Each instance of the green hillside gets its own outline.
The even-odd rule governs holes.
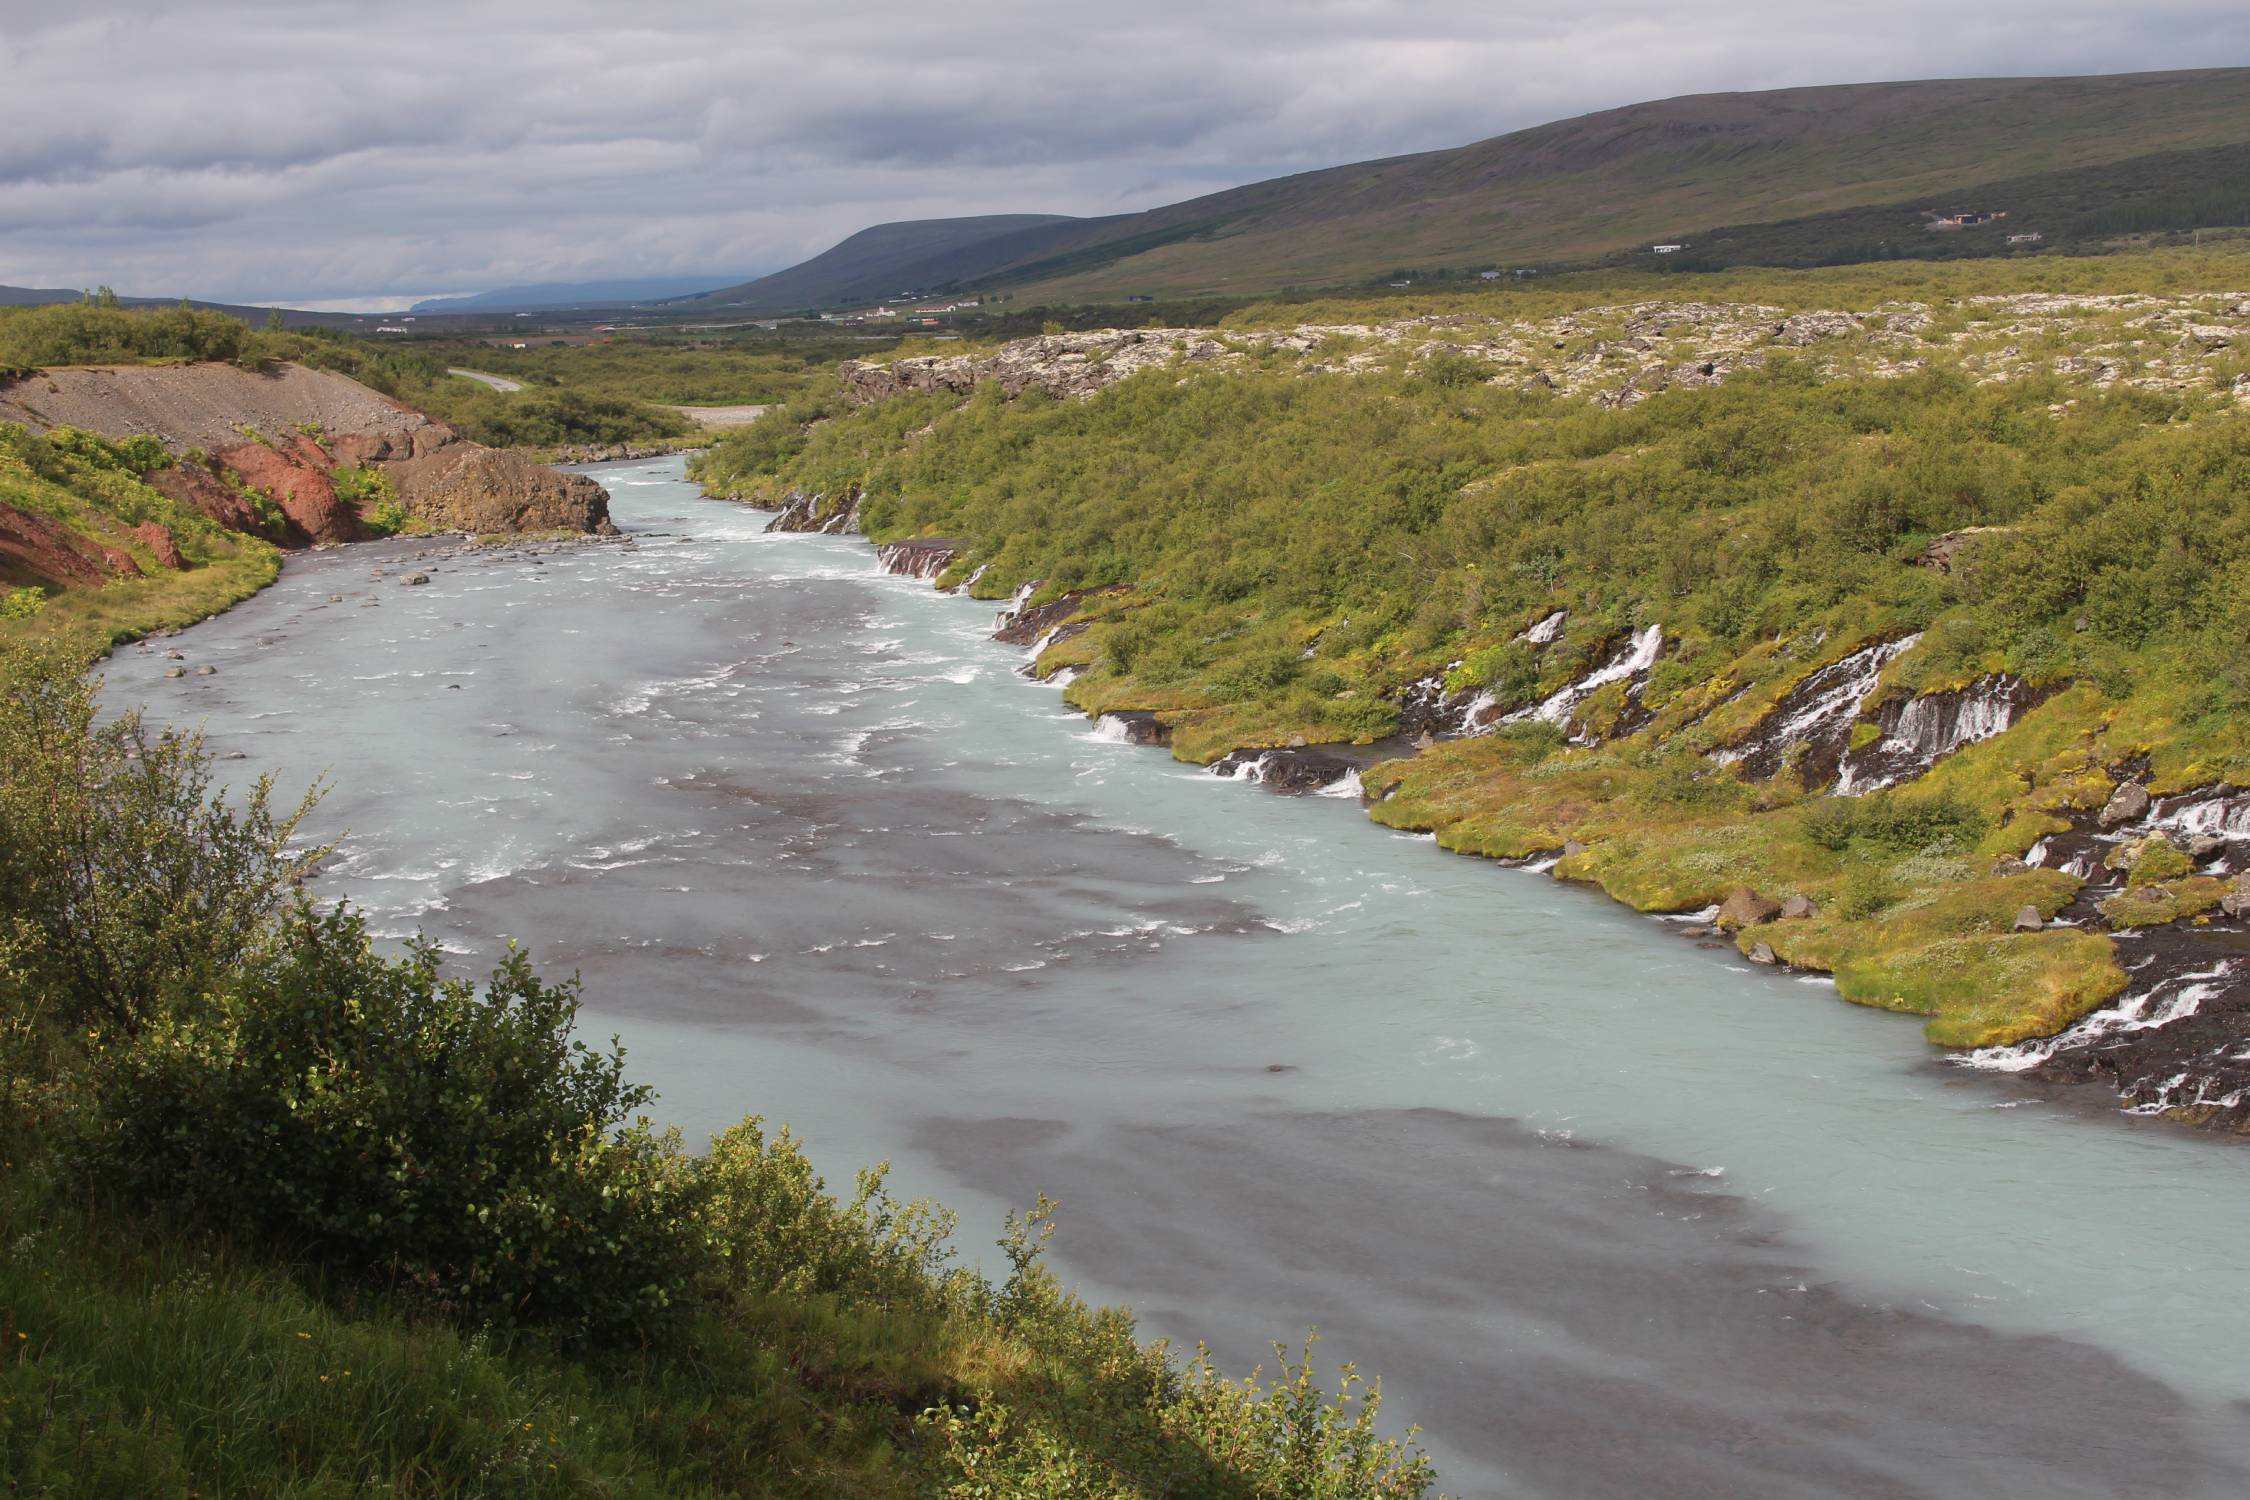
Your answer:
[[[1103,301],[1138,295],[1178,298],[1360,282],[1403,268],[1594,265],[1656,242],[1688,242],[1702,264],[1787,264],[1991,252],[2024,223],[2058,241],[2068,236],[2239,223],[2245,215],[2244,147],[2250,147],[2250,68],[2112,76],[1896,82],[1683,97],[1588,114],[1452,149],[1340,166],[1246,186],[1137,214],[1005,233],[889,268],[905,287],[1007,288],[1026,301]],[[1923,228],[1928,214],[2009,209],[2002,226],[1947,234]],[[808,274],[819,260],[762,282],[808,294],[830,283]]]
[[[2243,647],[2250,634],[2250,535],[2242,523],[2250,434],[2250,309],[2238,254],[1720,274],[1694,282],[1696,301],[1645,300],[1649,277],[1561,278],[1498,309],[1479,296],[1260,308],[1171,347],[1064,333],[1010,347],[851,368],[854,397],[770,416],[699,461],[707,486],[746,498],[848,500],[873,539],[948,538],[951,582],[1000,599],[1024,584],[1084,625],[1043,652],[1040,673],[1077,669],[1066,699],[1086,711],[1152,714],[1181,758],[1419,734],[1414,707],[1442,689],[1481,728],[1367,772],[1373,816],[1469,853],[1539,858],[1641,910],[1689,912],[1739,894],[1743,950],[1832,974],[1845,998],[1928,1017],[1933,1042],[1982,1047],[2047,1036],[2115,996],[2127,981],[2111,933],[2188,923],[2250,896],[2150,830],[2092,869],[2030,868],[2040,839],[2078,836],[2122,787],[2158,797],[2250,782]],[[1910,707],[1925,720],[2008,694],[1999,732],[1891,773],[1897,790],[1835,795],[1843,757],[1881,755]],[[1761,739],[1846,661],[1874,663],[1819,741]],[[2145,1106],[2195,1118],[2207,1074],[2156,1051],[2146,1087],[2128,1070],[2114,1081]],[[1598,673],[1647,643],[1640,666]]]
[[[1053,215],[994,215],[963,218],[896,222],[871,226],[799,265],[745,283],[678,300],[680,306],[740,307],[758,311],[788,310],[875,299],[982,274],[995,262],[991,244],[1006,244],[1002,257],[1036,253],[1046,234],[1086,222]]]

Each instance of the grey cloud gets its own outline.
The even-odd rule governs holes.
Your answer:
[[[784,6],[678,0],[624,7],[581,0],[298,0],[98,1],[0,0],[0,282],[79,285],[102,281],[139,291],[290,301],[626,274],[768,270],[880,219],[1001,211],[1119,212],[1333,162],[1460,144],[1544,120],[1667,94],[1879,78],[2103,71],[2250,62],[2250,16],[2229,0],[1899,0],[1887,6],[1759,0],[1591,0],[1575,5],[1417,0],[1142,0],[1123,6],[1001,0]]]

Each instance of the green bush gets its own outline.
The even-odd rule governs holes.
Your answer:
[[[0,766],[0,909],[17,923],[21,957],[55,1024],[129,1032],[145,1024],[175,998],[200,995],[254,949],[319,851],[290,848],[292,835],[316,798],[310,793],[292,812],[275,811],[270,778],[261,778],[238,807],[212,789],[210,761],[198,735],[148,731],[136,714],[98,723],[92,682],[53,648],[18,647],[0,659]]]
[[[1853,835],[1881,849],[1906,853],[1959,850],[1973,845],[1985,830],[1985,818],[1974,805],[1948,791],[1908,794],[1882,789],[1860,799],[1852,816]]]
[[[900,1204],[885,1191],[887,1164],[863,1170],[849,1202],[832,1197],[786,1126],[769,1137],[760,1118],[753,1115],[715,1138],[702,1162],[702,1217],[720,1286],[729,1294],[802,1296],[845,1293],[876,1306],[934,1311],[954,1302],[969,1273],[953,1266],[949,1240],[958,1222],[952,1213],[922,1201]]]
[[[25,586],[8,589],[0,594],[0,619],[13,620],[27,619],[35,615],[43,608],[46,601],[45,591],[35,586]]]
[[[597,1053],[574,1039],[576,985],[541,982],[523,952],[511,950],[482,989],[440,976],[438,949],[417,941],[401,959],[377,955],[357,914],[297,909],[274,942],[217,994],[165,1017],[105,1058],[88,1156],[108,1179],[147,1201],[172,1204],[194,1221],[293,1246],[467,1322],[548,1326],[573,1336],[646,1337],[673,1319],[700,1263],[696,1179],[677,1141],[633,1117],[650,1094],[624,1080],[622,1048]]]

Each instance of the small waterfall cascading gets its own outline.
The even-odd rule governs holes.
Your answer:
[[[1132,744],[1132,739],[1127,721],[1113,714],[1103,714],[1098,717],[1089,735],[1090,740],[1102,743],[1119,744]]]
[[[1083,668],[1076,666],[1066,666],[1058,670],[1045,679],[1049,685],[1059,688],[1066,688],[1083,674]]]
[[[1851,727],[1885,667],[1920,641],[1919,633],[1858,650],[1810,674],[1781,698],[1769,716],[1738,744],[1714,752],[1712,758],[1721,765],[1745,764],[1750,775],[1762,778],[1775,773],[1792,747],[1802,744],[1812,747],[1810,753],[1842,757]]]
[[[1036,582],[1026,582],[1020,586],[1008,605],[998,612],[996,619],[996,631],[1003,631],[1009,628],[1022,613],[1038,586]]]
[[[1982,1048],[1956,1055],[1953,1061],[1978,1070],[2024,1074],[2067,1055],[2089,1051],[2133,1034],[2163,1030],[2192,1018],[2205,1002],[2225,993],[2243,966],[2241,959],[2223,958],[2208,966],[2169,974],[2154,983],[2130,991],[2115,1004],[2093,1012],[2056,1035],[2011,1045]],[[2145,1114],[2192,1103],[2228,1107],[2240,1102],[2241,1088],[2220,1097],[2208,1097],[2208,1080],[2191,1097],[2179,1097],[2179,1091],[2190,1079],[2192,1070],[2181,1070],[2134,1104],[2127,1112]]]
[[[1894,712],[1886,707],[1881,738],[1844,756],[1835,791],[1840,796],[1857,796],[1919,777],[1939,760],[1963,748],[2007,731],[2039,697],[2019,678],[2004,674],[1981,678],[1964,689],[1914,697]]]
[[[1508,715],[1498,722],[1511,723],[1535,720],[1566,727],[1576,707],[1606,684],[1647,673],[1662,650],[1663,634],[1661,625],[1651,625],[1630,637],[1626,645],[1605,665],[1561,688],[1541,702]]]
[[[878,561],[887,572],[924,581],[933,580],[946,570],[958,554],[958,545],[945,541],[926,540],[886,543],[877,548]]]
[[[1256,755],[1240,758],[1229,757],[1213,765],[1212,774],[1222,779],[1254,783],[1264,782],[1274,757],[1271,751]]]
[[[1540,646],[1550,644],[1561,636],[1568,619],[1568,610],[1557,609],[1514,637],[1517,641]]]
[[[1366,796],[1360,772],[1356,769],[1347,773],[1343,778],[1317,790],[1314,795],[1327,797],[1360,799]]]

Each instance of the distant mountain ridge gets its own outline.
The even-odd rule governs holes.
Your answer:
[[[1004,228],[998,220],[944,220],[877,226],[794,268],[694,300],[785,310],[906,292],[993,287],[1052,301],[1235,294],[1366,280],[1403,267],[1591,264],[1724,226],[1740,260],[1784,264],[1983,247],[1980,241],[1943,242],[1925,226],[1928,212],[2009,207],[1964,199],[1991,185],[2035,194],[2025,208],[2052,209],[2058,233],[2129,199],[2148,221],[2231,222],[2236,198],[2250,221],[2250,195],[2233,148],[2250,147],[2250,68],[2088,77],[1931,80],[1686,96],[1602,111],[1453,148],[1298,173],[1135,214]],[[1744,231],[1789,222],[1795,236]],[[2041,231],[2028,210],[2009,229]]]
[[[1088,220],[1030,213],[882,223],[860,231],[808,261],[767,276],[684,300],[700,305],[740,307],[756,311],[777,311],[896,296],[938,283],[982,276],[995,262],[1030,252],[1053,237],[1108,220]]]
[[[415,303],[409,310],[416,314],[569,310],[616,307],[667,300],[700,293],[727,279],[724,273],[706,275],[631,278],[574,282],[551,282],[509,286],[473,294],[428,299]]]

